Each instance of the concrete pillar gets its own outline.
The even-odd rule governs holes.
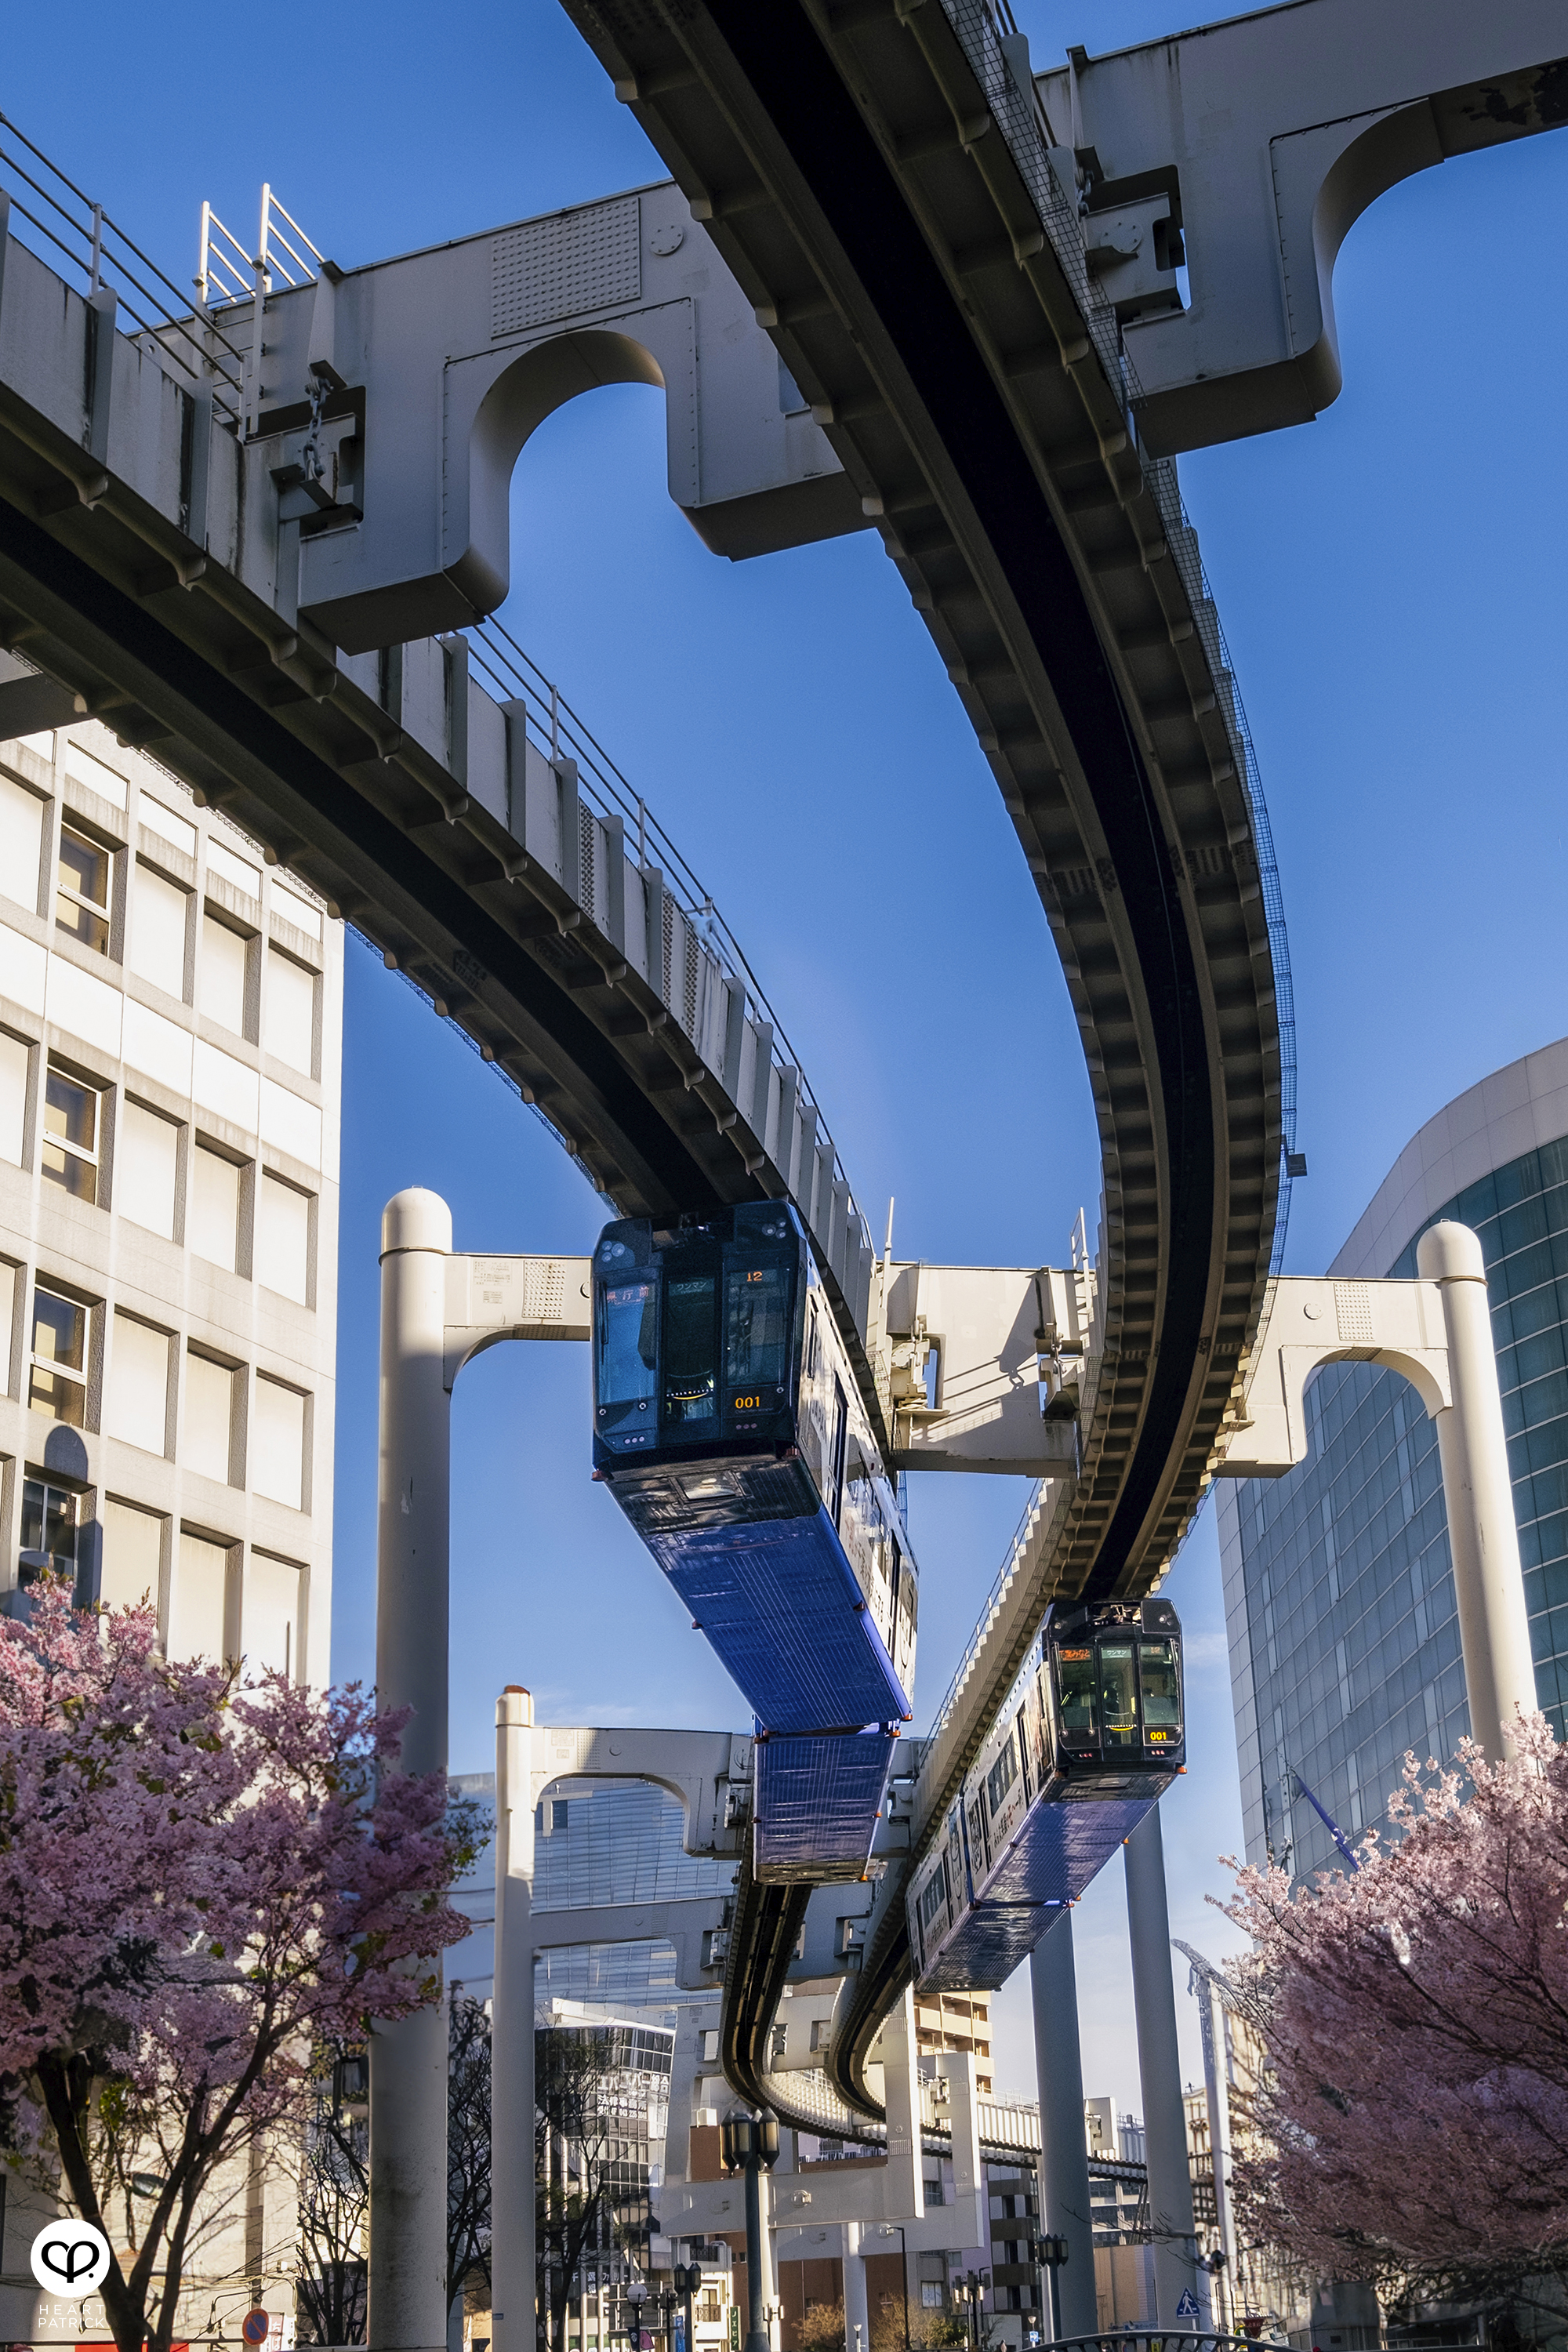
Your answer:
[[[848,2221],[841,2226],[844,2294],[846,2352],[870,2352],[870,2335],[865,2258],[861,2248],[862,2224]]]
[[[1174,2002],[1166,1889],[1159,1807],[1155,1804],[1123,1845],[1137,2033],[1146,2145],[1150,2216],[1152,2229],[1158,2326],[1196,2326],[1205,2323],[1208,2277],[1198,2270]],[[1197,2315],[1178,2314],[1183,2294],[1190,2294],[1199,2306]]]
[[[1493,1763],[1513,1752],[1511,1727],[1516,1707],[1529,1715],[1538,1706],[1482,1251],[1474,1232],[1447,1220],[1426,1229],[1417,1243],[1417,1274],[1441,1287],[1453,1403],[1436,1417],[1472,1735]]]
[[[1057,2323],[1062,2337],[1093,2335],[1099,2326],[1071,1911],[1064,1908],[1034,1948],[1030,1963],[1037,2068],[1042,2137],[1040,2180],[1042,2233],[1058,2235],[1068,2242],[1068,2259],[1057,2273]]]
[[[452,1241],[450,1212],[435,1193],[415,1188],[395,1195],[384,1211],[382,1232],[378,1507],[377,1695],[383,1708],[412,1707],[398,1768],[408,1774],[445,1770],[447,1759],[449,1400],[442,1380],[446,1266]],[[370,2127],[369,2343],[375,2352],[446,2352],[447,2327],[446,2259],[447,2033],[445,2009],[437,2006],[376,2031],[372,2041]]]
[[[535,2352],[535,2091],[534,1960],[531,1917],[534,1847],[532,1700],[526,1689],[510,1685],[497,1702],[496,1898],[492,2029],[492,2352]]]

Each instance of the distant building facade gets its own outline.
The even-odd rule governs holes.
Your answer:
[[[1468,1724],[1436,1433],[1414,1391],[1394,1371],[1352,1363],[1326,1366],[1307,1389],[1310,1458],[1282,1479],[1218,1483],[1217,1503],[1247,1859],[1273,1859],[1302,1876],[1341,1858],[1306,1790],[1351,1839],[1382,1819],[1406,1749],[1447,1761]],[[1330,1271],[1339,1280],[1414,1276],[1418,1235],[1439,1218],[1456,1218],[1478,1231],[1485,1255],[1540,1703],[1562,1735],[1568,1696],[1568,1039],[1510,1065],[1463,1093],[1418,1130],[1370,1203]]]

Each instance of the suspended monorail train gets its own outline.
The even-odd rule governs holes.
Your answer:
[[[1181,1630],[1172,1604],[1153,1598],[1138,1606],[1077,1606],[1053,1610],[947,1814],[942,1837],[913,1874],[905,1897],[918,1990],[997,1990],[1033,1948],[1061,1906],[1074,1901],[1185,1764]]]
[[[739,1205],[661,1231],[644,1219],[606,1225],[594,1252],[594,1465],[756,1713],[753,1866],[763,1880],[828,1880],[862,1874],[900,1730],[910,1717],[919,1583],[902,1518],[797,1215],[786,1203]]]

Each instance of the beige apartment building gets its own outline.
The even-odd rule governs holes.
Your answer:
[[[51,1565],[72,1577],[79,1595],[121,1605],[151,1595],[171,1655],[237,1656],[319,1684],[328,1677],[343,930],[314,894],[157,765],[90,720],[0,744],[0,1330],[9,1334],[0,1400],[0,1509],[6,1536],[5,1585],[15,1592]]]

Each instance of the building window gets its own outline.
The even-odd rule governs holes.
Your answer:
[[[86,1426],[89,1309],[86,1306],[40,1286],[35,1288],[32,1331],[29,1404],[50,1419],[79,1429]]]
[[[93,1204],[99,1199],[100,1105],[99,1090],[50,1061],[46,1078],[42,1172],[46,1181],[57,1183],[72,1195]]]
[[[27,1041],[8,1032],[0,1031],[0,1159],[20,1168],[26,1165],[26,1122],[31,1050]]]
[[[187,1239],[194,1254],[230,1273],[237,1269],[243,1165],[198,1142],[193,1153],[191,1196],[188,1215]]]
[[[310,1303],[310,1197],[268,1171],[263,1172],[258,1191],[256,1265],[264,1286],[302,1305]]]
[[[234,1034],[247,1036],[248,987],[251,940],[209,909],[204,913],[201,929],[201,960],[198,976],[198,1010]]]
[[[301,1573],[299,1564],[253,1551],[247,1567],[243,1607],[243,1648],[248,1670],[253,1674],[273,1669],[290,1681],[298,1675],[298,1629]]]
[[[76,1494],[35,1478],[24,1479],[19,1570],[24,1586],[47,1572],[74,1580],[76,1570],[79,1498]]]
[[[114,1201],[120,1213],[151,1232],[171,1240],[174,1238],[180,1128],[177,1123],[139,1103],[126,1099],[121,1102],[117,1127]]]
[[[111,1497],[105,1505],[99,1601],[107,1607],[121,1609],[148,1605],[158,1611],[165,1521],[161,1516]]]
[[[125,1314],[115,1313],[106,1386],[105,1425],[107,1433],[155,1456],[166,1454],[170,1335]]]
[[[257,1376],[250,1441],[252,1492],[298,1510],[303,1507],[304,1493],[307,1399],[303,1393],[263,1375]]]
[[[180,1451],[182,1465],[194,1472],[223,1485],[231,1482],[235,1382],[234,1368],[193,1349],[187,1351],[184,1430]]]
[[[315,1074],[316,978],[315,973],[273,946],[268,953],[266,980],[267,989],[263,1042],[266,1051],[309,1078]]]
[[[110,898],[113,854],[72,827],[62,824],[57,867],[56,929],[91,951],[108,955],[110,943]]]
[[[188,894],[139,859],[133,867],[130,929],[127,961],[132,971],[175,999],[184,998]]]
[[[942,2307],[944,2299],[942,2284],[936,2281],[921,2281],[921,2302],[923,2308],[935,2310]]]
[[[37,914],[40,868],[42,861],[43,822],[47,803],[10,777],[0,778],[0,893],[34,915]]]
[[[166,1654],[174,1660],[201,1659],[220,1663],[226,1655],[227,1574],[230,1547],[182,1529],[173,1571]]]

